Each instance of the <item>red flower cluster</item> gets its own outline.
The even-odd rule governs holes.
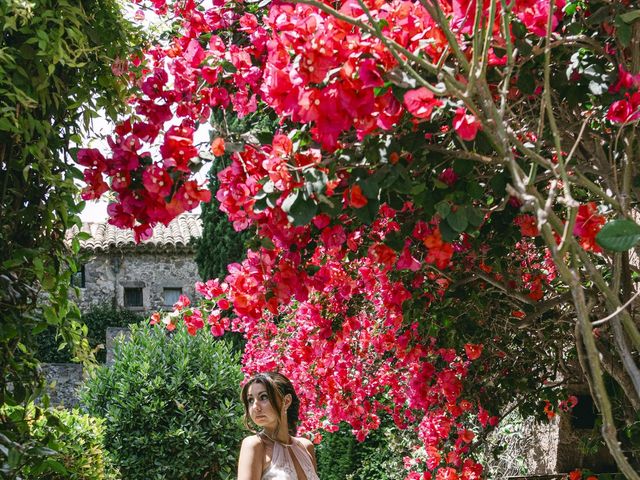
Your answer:
[[[165,223],[209,198],[209,193],[189,177],[201,155],[193,140],[196,126],[207,122],[214,109],[231,109],[240,118],[266,105],[279,116],[283,130],[295,124],[322,148],[322,152],[284,131],[276,134],[271,144],[247,147],[231,156],[231,165],[219,173],[220,187],[215,195],[237,231],[252,227],[268,246],[249,252],[244,262],[231,265],[224,281],[213,280],[196,285],[203,300],[195,309],[182,297],[172,314],[152,319],[172,330],[180,316],[192,335],[206,326],[216,337],[231,329],[246,335],[245,372],[280,369],[298,385],[303,398],[302,427],[308,431],[335,430],[340,422],[348,422],[359,440],[379,426],[381,413],[390,414],[399,427],[415,429],[421,448],[408,463],[408,479],[480,479],[483,468],[467,457],[476,432],[498,422],[483,406],[466,399],[465,378],[489,354],[480,343],[466,343],[457,350],[439,348],[416,320],[405,315],[403,306],[415,301],[428,307],[444,295],[451,281],[438,272],[452,268],[454,255],[468,249],[468,236],[452,242],[443,240],[444,223],[413,220],[411,236],[401,229],[399,217],[412,215],[414,204],[387,204],[347,169],[337,172],[327,167],[329,155],[353,141],[384,134],[402,123],[416,128],[441,115],[455,140],[473,141],[481,127],[476,115],[424,87],[408,87],[396,78],[397,61],[378,39],[308,5],[273,2],[261,18],[242,10],[242,4],[216,1],[201,10],[190,0],[168,7],[164,0],[153,0],[158,13],[170,11],[179,21],[180,34],[168,44],[153,47],[143,61],[144,75],[136,80],[137,96],[131,101],[136,115],[120,124],[110,139],[111,153],[106,157],[96,150],[81,150],[77,161],[85,167],[85,199],[98,198],[110,188],[117,196],[109,211],[112,224],[135,229],[137,239],[144,239],[156,223]],[[367,2],[384,33],[407,50],[422,52],[437,63],[446,51],[446,38],[419,2],[402,0],[395,2]],[[544,260],[526,255],[526,242],[521,242],[515,264],[517,287],[529,290],[531,298],[540,299],[552,274]],[[539,0],[516,1],[512,7],[521,22],[536,35],[546,35],[547,2]],[[469,2],[441,2],[465,51],[469,49]],[[319,209],[307,226],[290,224],[291,199],[303,198]],[[574,233],[589,245],[601,223],[598,215],[581,209]],[[438,168],[440,181],[452,189],[460,178],[449,164]],[[341,14],[366,17],[357,0],[347,0],[338,4]],[[206,144],[215,157],[232,149],[221,136]],[[517,221],[524,235],[535,236],[535,223],[526,215]],[[329,177],[321,187],[305,188],[304,175]],[[408,153],[397,150],[388,156],[393,166],[407,162]],[[353,212],[373,212],[369,225],[354,221]],[[552,28],[557,28],[563,2],[557,2]],[[331,204],[331,216],[320,208]],[[396,98],[398,84],[406,91]]]

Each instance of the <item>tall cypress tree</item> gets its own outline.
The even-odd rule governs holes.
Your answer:
[[[203,230],[202,237],[196,241],[196,261],[201,278],[206,279],[218,278],[223,279],[227,274],[227,265],[244,260],[246,249],[245,243],[252,233],[248,230],[240,232],[236,232],[224,212],[220,211],[220,205],[215,196],[220,183],[216,174],[230,164],[229,160],[225,154],[225,157],[215,160],[209,172],[209,187],[212,193],[212,200],[208,203],[203,203],[201,217],[203,224]]]
[[[203,222],[203,233],[202,238],[196,241],[196,262],[198,266],[200,276],[204,279],[218,278],[222,279],[228,274],[227,265],[244,260],[247,248],[255,236],[251,230],[236,232],[224,212],[220,211],[220,205],[215,196],[219,186],[218,173],[225,168],[230,165],[230,150],[241,148],[244,143],[251,142],[270,143],[277,128],[277,118],[259,112],[255,112],[240,119],[231,111],[218,110],[212,114],[212,139],[218,136],[224,137],[229,150],[221,157],[217,158],[211,157],[212,165],[209,174],[209,187],[212,194],[211,202],[202,204],[201,218]]]

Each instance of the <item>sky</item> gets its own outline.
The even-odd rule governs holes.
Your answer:
[[[89,131],[84,133],[83,144],[77,147],[90,148],[98,148],[107,158],[110,152],[106,137],[112,134],[115,125],[102,115],[100,117],[93,119]],[[106,199],[109,192],[100,199],[96,201],[87,201],[85,207],[80,216],[83,222],[102,222],[108,220],[107,207],[109,201]],[[162,20],[147,9],[144,14],[144,18],[137,17],[135,21],[140,22],[148,29],[162,28]],[[195,132],[194,137],[194,143],[209,142],[209,134],[206,124]],[[194,177],[200,184],[206,181],[208,170],[205,165]],[[126,15],[133,19],[136,12],[135,8],[130,4],[126,6]],[[158,146],[154,148],[149,148],[154,156],[159,155]],[[198,207],[190,213],[200,213],[200,207]],[[84,185],[80,182],[81,189]],[[171,126],[167,125],[165,130]],[[78,166],[82,171],[83,167]]]

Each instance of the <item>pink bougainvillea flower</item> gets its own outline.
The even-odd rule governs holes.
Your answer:
[[[414,117],[422,119],[430,118],[434,108],[442,105],[441,101],[435,98],[434,93],[425,87],[421,87],[417,89],[410,90],[405,93],[403,101],[406,108]]]
[[[569,473],[569,480],[581,480],[582,478],[582,471],[579,469],[575,469],[577,470],[574,470]]]
[[[442,269],[446,268],[449,264],[454,251],[453,246],[449,243],[443,241],[440,230],[436,229],[430,234],[426,236],[423,240],[424,245],[429,249],[427,256],[425,259],[427,263],[435,264],[437,268]]]
[[[627,90],[632,88],[636,88],[640,87],[640,75],[633,75],[625,69],[624,65],[620,64],[618,67],[618,78],[617,82],[609,87],[609,93],[617,93],[621,90]]]
[[[347,239],[346,234],[342,225],[337,225],[333,226],[329,226],[323,229],[320,235],[320,239],[328,249],[336,248],[340,247],[345,243]]]
[[[521,235],[524,237],[535,237],[539,235],[539,231],[537,227],[537,221],[535,216],[527,214],[517,216],[514,220],[514,224],[520,227]]]
[[[481,123],[474,115],[470,113],[463,107],[459,107],[456,111],[453,120],[453,127],[460,137],[461,138],[466,141],[470,141],[474,140],[478,132],[481,128]]]
[[[364,87],[370,88],[384,86],[384,82],[378,70],[378,63],[373,58],[369,58],[364,60],[360,64],[359,72],[359,77]]]
[[[481,344],[472,344],[468,343],[464,345],[465,352],[469,360],[474,360],[478,359],[481,355],[483,349],[483,345]]]
[[[102,173],[98,170],[92,169],[86,169],[83,173],[84,179],[87,185],[82,191],[81,196],[85,200],[92,200],[100,198],[105,192],[109,190],[109,186],[104,180]]]
[[[159,312],[154,312],[150,317],[150,325],[154,325],[160,323],[161,321],[161,316]]]
[[[602,252],[601,248],[596,243],[595,238],[606,221],[605,217],[597,213],[597,207],[594,201],[589,203],[580,205],[579,207],[573,234],[579,237],[581,246],[586,250],[594,252]]]
[[[142,181],[145,188],[148,192],[164,197],[170,194],[173,185],[173,181],[166,169],[154,164],[145,168],[142,175]]]
[[[179,311],[191,305],[191,302],[189,298],[185,295],[180,295],[178,300],[173,306],[174,311]]]
[[[453,168],[449,167],[442,171],[438,177],[438,179],[450,187],[454,186],[457,181],[459,177],[455,172]]]
[[[83,148],[78,150],[77,157],[77,163],[83,166],[89,167],[95,170],[102,172],[106,171],[107,167],[105,158],[99,150],[94,148],[89,149],[87,148]]]
[[[548,419],[548,420],[552,420],[555,416],[556,415],[554,411],[553,412],[553,407],[551,403],[549,401],[545,401],[544,409],[543,409]]]
[[[133,230],[134,235],[134,239],[136,243],[140,243],[141,241],[148,240],[153,234],[153,228],[149,223],[144,223],[134,227]]]
[[[443,467],[438,469],[435,479],[438,480],[459,480],[458,472],[454,468],[450,467]]]
[[[223,138],[222,137],[218,137],[213,140],[213,141],[211,145],[211,151],[213,155],[218,157],[224,155],[225,151],[225,142]]]
[[[524,0],[515,3],[514,12],[520,21],[534,34],[541,37],[545,37],[547,33],[547,26],[549,14],[549,7],[550,3],[546,0]],[[563,9],[565,5],[565,0],[558,0],[555,4],[555,8],[551,28],[552,32],[556,30],[564,14]]]
[[[612,103],[607,112],[606,118],[611,121],[615,123],[623,123],[627,121],[633,112],[631,104],[628,100],[619,100]]]
[[[420,270],[421,266],[421,262],[414,257],[412,255],[408,245],[405,246],[400,255],[396,264],[396,268],[400,270],[405,270],[416,271]]]
[[[348,205],[354,208],[362,208],[367,205],[368,201],[367,197],[363,195],[362,188],[356,184],[351,187],[348,191]]]

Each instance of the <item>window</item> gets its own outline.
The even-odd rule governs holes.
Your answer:
[[[595,425],[597,417],[597,414],[593,400],[590,395],[577,395],[578,402],[576,406],[572,409],[570,418],[572,427],[576,429],[593,429]]]
[[[179,298],[182,293],[182,288],[164,288],[163,292],[164,304],[165,307],[171,307],[177,302]]]
[[[143,307],[143,287],[124,287],[124,307]]]
[[[71,282],[72,286],[80,288],[85,288],[86,280],[85,265],[82,265],[79,271],[78,271],[72,275]]]

